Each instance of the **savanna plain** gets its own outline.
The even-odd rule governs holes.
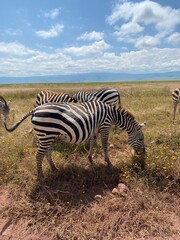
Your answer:
[[[179,82],[162,81],[162,82],[127,83],[65,84],[58,84],[0,85],[0,94],[7,100],[11,100],[10,111],[8,122],[9,127],[34,107],[36,95],[39,91],[44,89],[72,94],[80,89],[88,91],[105,87],[114,87],[120,91],[122,107],[131,112],[139,123],[146,121],[146,125],[143,129],[147,150],[144,169],[140,168],[137,159],[131,155],[131,150],[127,141],[127,133],[115,127],[111,128],[109,140],[109,154],[113,167],[109,170],[104,161],[101,143],[98,136],[93,156],[94,166],[90,165],[87,159],[88,144],[82,144],[77,146],[67,144],[57,141],[53,143],[53,159],[59,169],[58,173],[52,174],[45,159],[43,163],[43,169],[45,177],[42,181],[36,181],[36,163],[35,159],[38,146],[38,142],[34,132],[30,132],[31,126],[30,118],[26,119],[13,133],[7,133],[1,120],[0,125],[0,239],[39,240],[121,240],[163,240],[180,240],[180,116],[178,107],[175,120],[173,120],[173,105],[170,92],[179,86]],[[120,184],[126,188],[119,192],[113,191]]]

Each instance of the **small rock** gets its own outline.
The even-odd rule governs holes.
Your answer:
[[[117,188],[113,188],[112,193],[115,194],[119,195],[119,189]]]
[[[123,183],[119,183],[117,188],[113,188],[112,193],[115,195],[127,196],[126,195],[129,190],[128,187],[124,184]]]
[[[109,147],[109,148],[114,149],[114,144],[110,144]]]
[[[95,195],[94,199],[97,200],[98,200],[102,199],[102,195]]]
[[[118,188],[120,192],[124,192],[125,193],[129,191],[128,187],[124,184],[123,183],[119,183],[118,186]]]

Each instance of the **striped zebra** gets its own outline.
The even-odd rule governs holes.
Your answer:
[[[36,102],[36,106],[43,105],[41,104],[56,102],[54,103],[69,102],[74,102],[74,101],[71,97],[71,96],[63,92],[59,93],[54,93],[56,92],[46,90],[42,90],[37,96],[35,102]]]
[[[4,115],[4,116],[6,120],[9,114],[10,108],[9,107],[10,101],[6,101],[1,95],[0,97],[0,117],[1,119],[1,114]]]
[[[93,100],[102,101],[104,103],[113,105],[116,104],[118,106],[120,106],[120,96],[119,92],[115,89],[114,88],[110,89],[103,88],[103,89],[98,90],[90,92],[83,91],[79,91],[75,93],[72,97],[74,100],[83,103],[81,102],[95,101]]]
[[[173,119],[174,121],[175,117],[177,106],[180,101],[180,88],[176,88],[172,93],[172,97],[174,108],[173,115]]]
[[[128,134],[128,141],[136,153],[141,155],[145,153],[144,136],[142,130],[142,126],[137,123],[132,115],[127,111],[125,109],[119,108],[105,104],[99,101],[91,101],[93,102],[81,103],[76,103],[44,104],[35,108],[24,116],[23,118],[10,128],[7,127],[6,121],[3,122],[7,131],[12,132],[28,117],[31,116],[31,121],[39,141],[39,148],[36,155],[37,169],[37,174],[39,179],[43,177],[42,162],[45,155],[52,170],[56,171],[57,169],[54,164],[51,155],[51,150],[52,144],[55,139],[58,139],[71,144],[78,144],[90,139],[90,148],[88,156],[89,161],[92,163],[92,155],[94,139],[98,131],[100,132],[102,144],[104,152],[104,158],[108,165],[111,165],[108,153],[108,138],[111,125],[116,125],[125,130]]]

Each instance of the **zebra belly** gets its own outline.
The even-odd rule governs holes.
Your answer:
[[[87,135],[84,139],[80,138],[78,140],[76,134],[72,132],[73,133],[69,134],[65,132],[61,131],[57,132],[50,131],[48,128],[48,131],[44,131],[44,128],[42,132],[42,130],[35,127],[34,129],[38,138],[40,142],[48,142],[55,139],[60,140],[67,143],[74,144],[78,144],[84,142],[90,138],[93,134]]]
[[[89,137],[85,138],[80,140],[80,138],[77,142],[76,136],[72,136],[72,138],[70,138],[68,134],[64,133],[59,134],[56,138],[58,140],[60,140],[67,143],[74,144],[78,144],[83,142],[87,140],[88,138],[89,140]]]

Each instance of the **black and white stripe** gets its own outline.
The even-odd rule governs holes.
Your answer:
[[[173,119],[175,119],[175,117],[177,106],[180,101],[180,88],[176,88],[172,93],[172,98],[174,107],[173,111],[174,109],[173,114]]]
[[[102,89],[98,90],[96,90],[91,92],[81,91],[76,92],[72,97],[74,100],[82,103],[83,102],[93,101],[97,100],[98,101],[102,101],[103,103],[115,105],[120,106],[120,95],[118,91],[114,88],[109,89],[105,88]]]
[[[67,102],[71,102],[75,101],[71,98],[71,96],[63,92],[59,93],[54,93],[56,92],[46,90],[42,90],[37,96],[35,102],[36,102],[36,106],[37,106],[47,103],[53,103],[51,102],[58,103]]]
[[[91,163],[92,161],[92,154],[94,139],[98,131],[100,132],[104,153],[105,160],[109,165],[111,164],[108,153],[108,138],[111,125],[116,125],[127,132],[129,137],[128,142],[138,154],[145,153],[144,136],[140,125],[135,120],[133,116],[127,111],[125,109],[119,108],[105,104],[99,101],[91,101],[93,102],[81,103],[72,103],[48,104],[40,105],[27,114],[18,122],[14,126],[10,128],[7,127],[6,122],[4,122],[6,130],[10,132],[14,131],[27,117],[32,115],[31,121],[34,129],[39,140],[40,145],[36,156],[37,164],[38,178],[43,177],[42,166],[42,161],[45,155],[53,171],[56,169],[51,157],[51,145],[55,139],[59,139],[65,142],[73,144],[78,144],[90,139],[90,148],[88,158]]]

